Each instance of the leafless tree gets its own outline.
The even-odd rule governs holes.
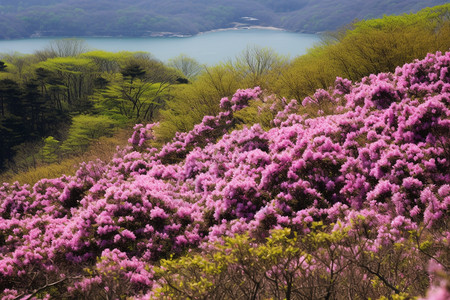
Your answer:
[[[192,80],[196,78],[203,70],[202,66],[199,62],[192,58],[184,54],[180,54],[180,55],[176,57],[169,60],[168,64],[169,66],[174,68],[182,73],[187,79]]]
[[[80,39],[70,38],[68,39],[60,39],[51,41],[50,43],[44,51],[51,55],[61,57],[74,57],[86,52],[89,51],[89,47],[84,40]]]

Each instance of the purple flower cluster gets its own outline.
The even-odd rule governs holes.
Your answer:
[[[57,287],[60,293],[66,292],[73,297],[88,297],[93,293],[105,293],[108,298],[126,285],[123,295],[136,296],[149,292],[154,284],[152,266],[162,258],[183,254],[186,249],[204,248],[223,237],[248,232],[254,236],[266,236],[270,229],[288,227],[307,234],[313,221],[341,224],[336,228],[369,226],[372,233],[366,236],[366,248],[374,252],[387,242],[402,242],[408,232],[422,226],[442,231],[438,239],[445,240],[450,234],[445,226],[450,202],[450,100],[450,52],[430,54],[423,60],[400,67],[392,74],[371,75],[354,84],[342,78],[336,79],[336,86],[328,91],[322,90],[302,102],[305,106],[320,102],[344,103],[337,114],[313,118],[297,115],[298,103],[294,100],[286,103],[274,120],[272,129],[265,131],[258,124],[232,131],[235,125],[233,113],[242,109],[261,94],[260,88],[238,90],[231,100],[225,98],[220,101],[223,112],[216,116],[207,116],[189,133],[181,133],[160,149],[146,148],[146,141],[154,139],[153,128],[158,124],[137,125],[129,143],[134,146],[119,151],[110,163],[92,162],[83,164],[75,175],[52,179],[42,179],[32,187],[5,183],[0,188],[0,290],[4,299],[13,299],[19,295],[28,295],[52,282],[61,282]]]
[[[154,134],[153,127],[155,127],[159,126],[159,123],[151,123],[153,124],[148,124],[145,126],[141,124],[136,124],[134,128],[133,129],[135,130],[128,142],[134,146],[143,147],[145,142],[149,140],[155,140],[155,136]]]

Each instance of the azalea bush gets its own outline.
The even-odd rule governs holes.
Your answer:
[[[82,164],[75,175],[41,180],[33,186],[3,183],[0,189],[0,288],[3,299],[38,298],[112,299],[129,297],[139,299],[192,299],[267,298],[306,299],[373,298],[392,297],[398,299],[420,296],[445,297],[449,294],[448,271],[449,265],[450,143],[450,52],[443,54],[439,52],[397,68],[395,72],[370,75],[356,83],[338,77],[334,86],[300,101],[270,98],[259,87],[237,91],[234,96],[220,101],[222,111],[214,116],[206,116],[191,132],[177,134],[172,141],[159,147],[154,131],[158,124],[137,125],[128,147],[119,150],[110,162],[95,161]],[[244,126],[245,119],[242,112],[253,107],[255,102],[260,104],[264,128],[260,125]],[[274,116],[271,122],[266,121],[268,115]]]

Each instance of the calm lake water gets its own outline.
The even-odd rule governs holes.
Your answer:
[[[126,38],[108,38],[110,37],[83,38],[92,49],[97,49],[115,52],[124,50],[131,51],[144,51],[152,53],[159,60],[164,61],[177,56],[182,53],[194,58],[203,64],[207,64],[212,65],[233,58],[238,55],[248,46],[258,46],[271,48],[280,54],[286,55],[292,58],[299,55],[305,54],[307,50],[320,40],[319,35],[309,34],[301,34],[282,31],[262,29],[241,29],[239,30],[230,30],[205,33],[190,37],[160,37]],[[40,50],[46,47],[50,41],[56,38],[27,38],[29,39],[7,40],[0,40],[0,53],[4,53],[19,52],[25,54],[31,54],[36,50]]]

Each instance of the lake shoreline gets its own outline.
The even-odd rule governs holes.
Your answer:
[[[254,25],[250,26],[239,26],[227,28],[222,28],[210,30],[208,31],[200,32],[192,36],[210,33],[226,31],[239,30],[249,30],[256,29],[263,30],[280,31],[284,31],[291,32],[285,29],[271,26],[261,26]]]
[[[10,41],[28,39],[42,39],[46,38],[57,39],[71,38],[78,39],[101,38],[165,38],[186,38],[198,36],[211,33],[228,31],[245,30],[259,30],[282,31],[294,33],[311,34],[317,34],[319,33],[305,32],[298,32],[292,31],[282,28],[271,26],[247,25],[243,25],[239,26],[225,28],[221,28],[204,31],[199,32],[194,34],[186,34],[171,32],[148,32],[147,34],[137,35],[99,35],[77,36],[71,36],[49,35],[44,34],[40,33],[36,33],[28,37],[24,37],[9,39],[0,39],[0,41]]]
[[[21,37],[9,39],[0,39],[0,41],[14,41],[28,39],[76,39],[105,38],[172,38],[188,38],[210,33],[227,31],[244,30],[252,30],[254,29],[259,30],[282,31],[294,33],[307,34],[321,34],[318,32],[309,32],[293,31],[283,28],[271,26],[248,25],[244,24],[238,26],[223,28],[219,28],[205,31],[201,31],[197,33],[191,34],[187,34],[176,32],[149,32],[145,34],[137,35],[97,35],[75,36],[70,36],[52,35],[54,34],[47,35],[40,32],[35,33],[28,37]]]

